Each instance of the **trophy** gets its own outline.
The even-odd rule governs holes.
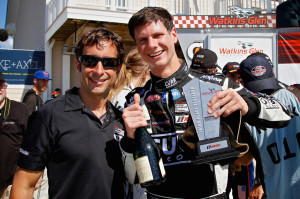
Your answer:
[[[236,142],[236,138],[231,134],[222,132],[225,130],[221,126],[220,117],[214,118],[212,114],[208,114],[207,110],[209,109],[208,105],[207,105],[209,101],[217,92],[221,91],[221,86],[212,83],[200,81],[198,78],[194,78],[184,86],[183,85],[183,89],[187,102],[194,125],[199,140],[196,145],[198,154],[193,164],[211,163],[239,156],[240,152],[235,148],[237,147],[232,148],[232,140],[234,140],[236,145],[241,145]],[[242,144],[242,147],[247,147],[242,150],[248,151],[248,144]]]

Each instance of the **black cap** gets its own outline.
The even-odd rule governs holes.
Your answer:
[[[201,49],[197,51],[194,54],[192,61],[191,68],[194,69],[203,69],[214,68],[218,67],[217,62],[217,58],[218,60],[216,53],[208,49]]]
[[[248,57],[244,60],[241,62],[239,71],[243,82],[244,83],[246,88],[254,92],[259,92],[265,90],[273,90],[278,88],[278,82],[275,77],[273,73],[272,67],[269,61],[265,57],[257,55],[257,56],[253,55]]]
[[[267,59],[272,67],[273,68],[274,68],[273,64],[270,58],[267,54],[260,52],[256,52],[254,53],[249,55],[248,57],[255,56],[261,56]]]
[[[240,64],[237,62],[228,62],[223,68],[222,72],[225,76],[229,71],[229,73],[236,72],[240,69]]]
[[[0,81],[4,81],[5,82],[4,76],[3,73],[0,73]]]

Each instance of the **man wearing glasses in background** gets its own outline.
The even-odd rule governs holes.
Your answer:
[[[35,184],[41,175],[44,168],[48,167],[49,193],[49,198],[95,199],[93,198],[118,199],[125,198],[124,189],[125,176],[119,146],[119,140],[124,134],[124,128],[121,113],[108,100],[109,92],[116,80],[124,58],[124,49],[120,36],[104,28],[99,28],[85,34],[80,40],[75,50],[76,56],[75,62],[80,79],[80,88],[72,88],[63,96],[52,100],[37,111],[33,112],[28,123],[28,129],[20,150],[20,157],[18,163],[18,170],[15,175],[13,183],[11,199],[24,198],[31,199]]]
[[[16,169],[19,152],[24,132],[25,132],[29,115],[29,113],[25,105],[22,103],[11,100],[6,97],[7,87],[4,76],[1,72],[0,75],[0,198],[8,198],[9,194],[9,189],[6,188],[12,184],[13,177]]]

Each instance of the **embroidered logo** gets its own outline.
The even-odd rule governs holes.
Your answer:
[[[19,152],[24,155],[28,156],[29,154],[29,152],[21,148],[20,148]]]
[[[174,76],[173,78],[172,78],[169,80],[165,82],[165,87],[168,88],[169,88],[177,84],[177,82]]]

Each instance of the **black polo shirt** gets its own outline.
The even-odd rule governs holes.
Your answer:
[[[44,106],[30,116],[27,131],[24,137],[20,152],[20,156],[18,164],[21,168],[34,171],[42,171],[46,166],[48,170],[49,192],[49,198],[70,198],[74,199],[103,198],[107,199],[114,198],[119,199],[124,197],[124,183],[125,179],[124,170],[119,147],[119,140],[124,134],[124,127],[121,112],[112,106],[110,102],[107,103],[108,111],[102,125],[98,118],[84,105],[78,93],[79,88],[73,88],[63,96],[50,101]]]
[[[14,175],[19,154],[19,150],[22,142],[23,135],[25,132],[29,115],[29,113],[25,104],[11,100],[6,97],[6,102],[1,110],[0,119],[0,190],[6,187],[11,184]],[[3,118],[7,115],[6,119]]]

